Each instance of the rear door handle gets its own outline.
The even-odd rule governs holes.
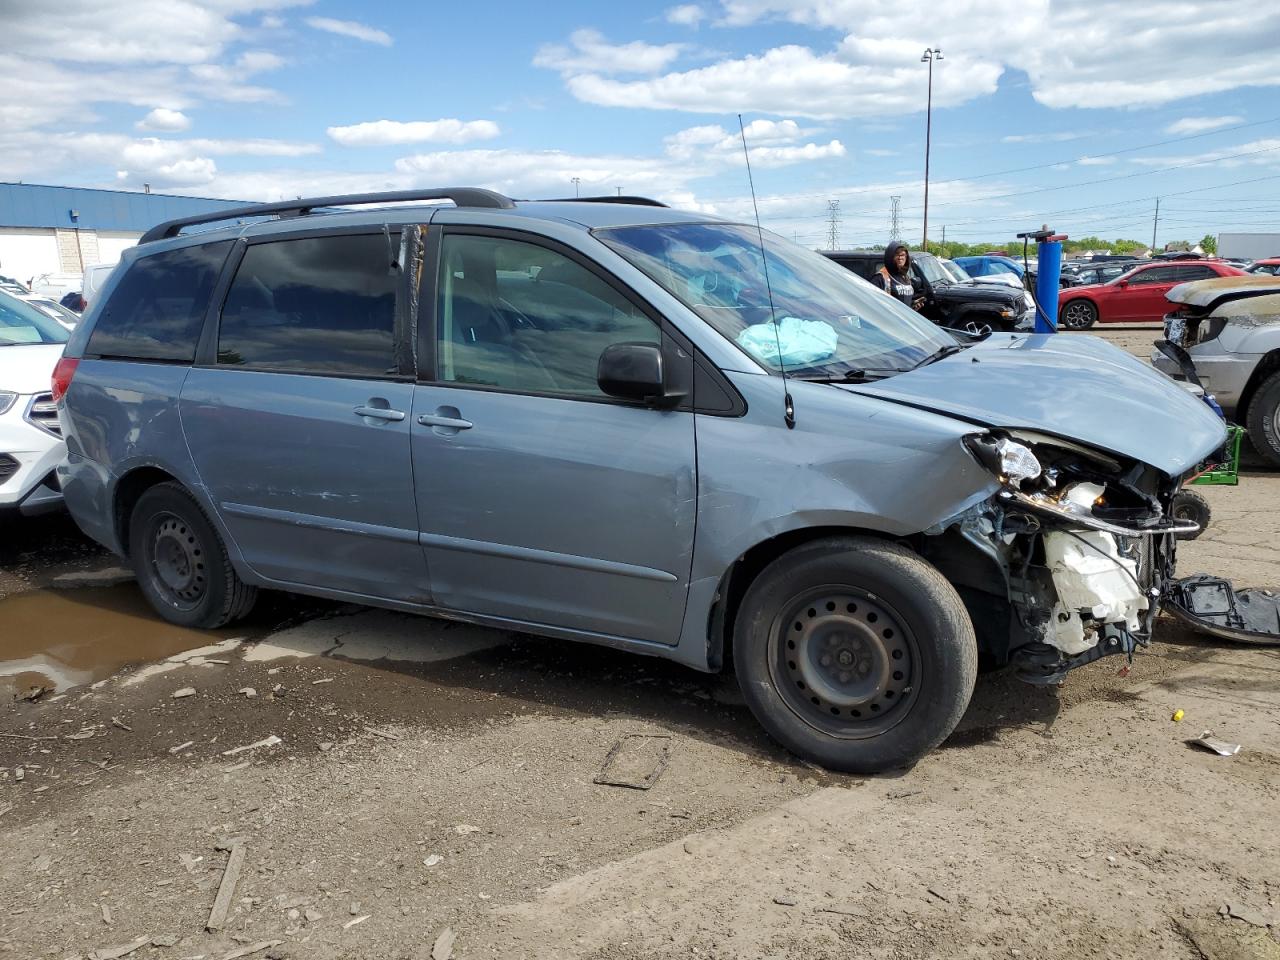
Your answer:
[[[469,429],[473,427],[473,422],[462,418],[439,415],[424,414],[417,417],[417,423],[424,426],[441,427],[459,430]]]
[[[405,412],[378,407],[362,406],[354,409],[354,413],[358,416],[395,422],[399,422],[405,420]]]

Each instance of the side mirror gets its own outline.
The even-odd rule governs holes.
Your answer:
[[[1119,280],[1117,284],[1117,288],[1123,289],[1127,288],[1131,283],[1126,279],[1124,280]]]
[[[655,404],[666,400],[664,358],[660,346],[648,343],[617,343],[607,347],[600,356],[597,371],[597,382],[601,390],[609,396]]]

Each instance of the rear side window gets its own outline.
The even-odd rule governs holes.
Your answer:
[[[189,363],[193,360],[211,293],[231,245],[231,240],[217,243],[188,247],[142,257],[132,264],[99,314],[85,351],[86,355],[115,358]]]
[[[222,308],[217,354],[218,364],[297,373],[380,378],[397,375],[394,342],[397,278],[384,234],[314,237],[254,244],[247,248]]]

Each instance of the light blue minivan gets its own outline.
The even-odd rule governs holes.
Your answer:
[[[67,507],[85,532],[132,562],[140,587],[162,617],[182,625],[213,628],[246,614],[260,588],[282,589],[622,648],[714,671],[732,663],[750,708],[773,736],[796,753],[838,770],[870,772],[913,762],[950,734],[969,703],[979,657],[1042,684],[1109,653],[1129,654],[1148,641],[1180,527],[1168,510],[1182,477],[1224,440],[1222,424],[1204,405],[1134,358],[1090,336],[956,335],[936,327],[824,257],[760,230],[634,198],[519,203],[485,190],[461,188],[291,201],[160,224],[128,252],[74,334],[53,380],[69,458],[59,472]]]

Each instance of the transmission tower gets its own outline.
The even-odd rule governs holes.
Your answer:
[[[840,200],[830,200],[828,203],[828,230],[827,249],[834,250],[838,249],[839,235],[840,213],[839,208]]]
[[[900,196],[891,196],[891,212],[890,235],[891,240],[896,241],[901,240],[900,227]]]

